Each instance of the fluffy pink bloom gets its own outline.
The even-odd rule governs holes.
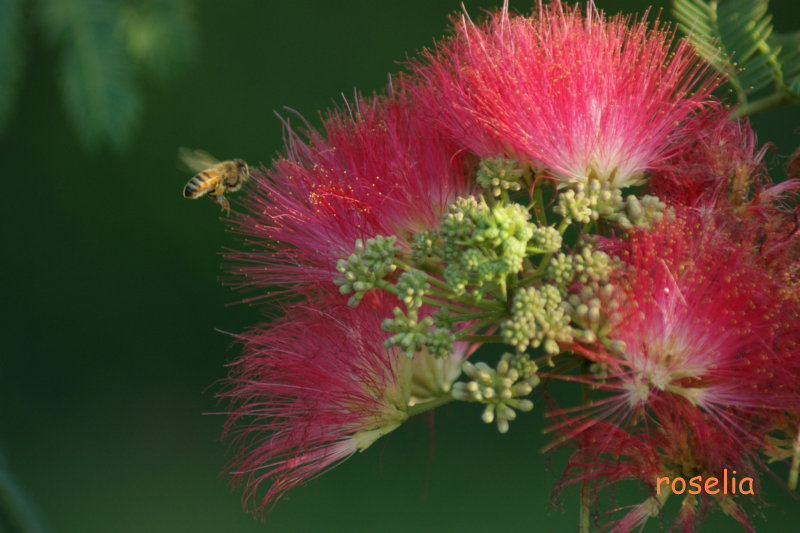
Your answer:
[[[581,415],[573,409],[554,409],[551,414],[560,421],[556,425],[578,448],[564,483],[580,481],[608,484],[625,479],[638,479],[653,491],[657,475],[685,477],[719,475],[725,467],[755,476],[754,465],[759,464],[758,455],[769,448],[768,433],[787,413],[800,413],[800,335],[797,330],[799,315],[797,305],[787,298],[784,285],[764,266],[761,255],[748,244],[736,241],[728,231],[721,231],[711,214],[700,214],[684,208],[652,229],[634,232],[628,241],[606,241],[607,250],[619,256],[625,265],[615,282],[624,294],[616,324],[608,332],[609,343],[575,348],[601,368],[599,375],[580,378],[606,393]],[[716,503],[744,524],[748,522],[735,500],[721,499]],[[680,516],[696,518],[690,501]],[[630,516],[641,520],[641,507]]]
[[[679,143],[680,147],[653,172],[648,190],[670,205],[696,207],[715,220],[714,224],[731,235],[737,241],[756,250],[776,278],[788,284],[797,284],[800,261],[800,218],[797,201],[797,191],[800,186],[800,179],[790,179],[780,183],[773,183],[766,171],[763,159],[768,146],[758,147],[754,131],[746,120],[732,121],[727,110],[719,110],[694,117],[685,128],[686,138]]]
[[[627,265],[627,272],[618,280],[626,297],[619,323],[608,336],[626,346],[620,353],[587,353],[618,379],[615,384],[621,404],[631,407],[651,404],[663,395],[680,396],[716,417],[722,423],[735,425],[736,417],[726,413],[728,409],[772,409],[799,405],[800,395],[794,380],[800,367],[797,355],[784,350],[781,345],[784,336],[794,331],[797,317],[788,314],[780,283],[765,269],[749,244],[737,243],[729,233],[717,230],[713,218],[680,210],[674,219],[664,221],[655,229],[636,232],[627,242],[607,241],[609,252],[617,254]],[[752,364],[765,369],[752,376]]]
[[[758,461],[753,451],[743,447],[729,434],[717,426],[706,422],[699,411],[685,401],[677,401],[672,405],[657,410],[639,427],[624,429],[616,424],[600,421],[576,435],[573,443],[576,448],[570,459],[557,491],[577,482],[583,484],[597,500],[600,490],[621,482],[634,481],[646,487],[650,496],[636,504],[611,510],[601,521],[605,527],[617,533],[639,530],[649,519],[661,516],[664,503],[669,499],[682,498],[680,509],[673,519],[673,529],[685,532],[695,531],[710,508],[717,507],[741,523],[748,531],[754,531],[740,503],[760,492],[757,467]],[[665,484],[658,492],[657,481],[658,477],[683,477],[685,481],[700,475],[703,480],[713,477],[722,478],[725,468],[740,480],[747,476],[753,479],[753,495],[740,496],[723,493],[720,484],[720,494],[673,495]]]
[[[456,353],[445,359],[435,359],[425,352],[408,359],[402,350],[383,348],[386,332],[380,328],[382,317],[388,314],[393,304],[389,299],[366,298],[357,309],[325,302],[297,305],[277,324],[258,327],[240,337],[244,354],[232,364],[226,390],[219,396],[230,404],[224,436],[232,438],[233,461],[229,468],[235,485],[244,485],[244,502],[261,511],[293,487],[326,471],[395,429],[409,417],[408,409],[447,393],[460,372],[460,365],[470,352],[466,344],[458,343]],[[270,487],[261,491],[262,484]]]
[[[410,236],[419,230],[437,227],[448,205],[458,197],[470,195],[474,188],[468,180],[468,161],[454,144],[444,140],[402,88],[386,97],[360,98],[350,107],[332,112],[324,121],[322,132],[307,126],[307,142],[287,125],[285,155],[273,163],[266,176],[260,176],[243,202],[244,211],[233,221],[234,232],[245,237],[250,250],[233,252],[228,255],[239,285],[260,288],[278,285],[301,291],[322,287],[333,288],[337,261],[350,255],[357,239],[366,239],[380,235],[397,235],[399,245],[407,247]]]
[[[589,2],[585,14],[556,0],[527,17],[510,15],[507,4],[483,23],[477,25],[464,16],[454,21],[454,34],[425,56],[425,62],[414,65],[416,73],[427,83],[421,86],[429,111],[455,139],[484,158],[503,154],[544,169],[563,182],[582,181],[594,176],[620,188],[636,183],[669,152],[671,141],[681,136],[685,120],[705,104],[716,81],[685,39],[678,42],[672,49],[674,34],[657,23],[650,29],[646,22],[618,16],[608,19]]]
[[[767,172],[763,161],[768,145],[759,149],[755,134],[747,120],[731,120],[729,111],[721,107],[693,117],[687,123],[683,131],[684,137],[678,143],[675,150],[655,169],[649,182],[649,191],[668,203],[697,206],[741,205],[749,192],[762,181]]]

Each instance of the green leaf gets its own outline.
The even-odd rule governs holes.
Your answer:
[[[128,142],[140,108],[139,97],[135,87],[130,65],[121,42],[114,37],[112,27],[96,25],[87,26],[77,33],[75,42],[66,50],[60,83],[67,109],[83,141],[92,148],[98,145],[101,139],[108,139],[118,149],[123,148]]]
[[[768,0],[725,0],[705,2],[701,0],[674,0],[673,9],[679,28],[687,34],[700,55],[721,72],[730,72],[729,82],[736,92],[740,102],[746,102],[748,97],[772,84],[778,87],[782,86],[784,76],[780,59],[781,47],[771,36],[772,32],[771,16],[767,14]]]
[[[128,3],[120,10],[120,26],[125,36],[127,50],[133,61],[151,72],[159,78],[166,79],[174,72],[175,68],[187,62],[191,57],[197,42],[197,28],[192,14],[191,3],[187,0],[175,0],[168,2],[161,0],[142,0]]]
[[[50,36],[63,42],[63,59],[59,81],[68,114],[71,118],[82,141],[90,148],[95,148],[102,142],[109,142],[114,148],[121,149],[127,145],[140,110],[139,94],[136,89],[131,65],[125,49],[125,43],[116,28],[119,12],[117,2],[98,0],[43,0],[42,20]]]
[[[775,31],[770,38],[774,46],[778,46],[782,49],[779,58],[785,78],[786,89],[792,92],[796,97],[800,97],[800,31],[787,34],[781,34]]]
[[[15,99],[17,86],[23,66],[21,4],[20,0],[1,0],[0,5],[0,132],[4,131],[7,122]]]

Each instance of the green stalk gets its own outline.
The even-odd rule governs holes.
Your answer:
[[[788,486],[793,491],[797,488],[800,469],[800,426],[798,426],[798,432],[794,441],[792,462],[789,473]]]
[[[731,119],[737,119],[764,111],[772,108],[796,103],[800,103],[800,98],[788,92],[780,90],[772,94],[752,102],[739,105],[731,114]]]
[[[543,198],[542,191],[542,186],[538,185],[533,188],[533,200],[534,204],[533,207],[534,213],[538,222],[540,226],[547,226],[547,222]]]
[[[474,313],[476,309],[483,310],[487,312],[495,312],[500,309],[496,306],[485,305],[487,303],[476,303],[469,308],[458,305],[426,296],[423,296],[422,301],[426,304],[439,308],[448,310],[460,314],[470,314]],[[451,295],[447,294],[448,295],[437,295],[441,298],[451,298]]]
[[[504,342],[502,336],[498,335],[468,335],[460,336],[456,336],[457,341],[461,341],[473,343],[500,343]]]
[[[590,497],[588,485],[585,481],[581,486],[581,494],[579,516],[579,533],[590,533]],[[591,403],[590,386],[586,383],[582,383],[582,414],[585,416]],[[587,360],[581,364],[581,373],[585,374],[589,372],[590,362]]]
[[[494,311],[496,312],[484,312],[460,315],[453,317],[451,317],[454,322],[463,322],[475,320],[481,321],[467,329],[474,328],[482,324],[486,325],[490,325],[507,316],[505,313],[501,313]]]
[[[428,411],[440,406],[447,404],[455,400],[450,393],[430,401],[419,404],[416,404],[408,408],[407,415],[408,413],[409,418]]]
[[[397,261],[397,265],[405,271],[417,270],[421,271],[426,274],[426,281],[432,284],[437,286],[442,289],[449,290],[449,287],[446,283],[432,275],[427,271],[419,267],[401,260],[398,257]]]

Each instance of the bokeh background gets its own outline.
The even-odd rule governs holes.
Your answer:
[[[238,354],[226,332],[238,332],[262,319],[262,310],[235,302],[241,297],[219,282],[222,249],[238,245],[221,222],[219,209],[209,201],[184,201],[180,191],[190,175],[177,167],[178,146],[204,148],[222,158],[238,157],[267,164],[281,147],[281,124],[272,111],[287,105],[318,124],[317,113],[357,88],[366,93],[379,90],[405,57],[446,33],[447,15],[459,9],[459,0],[244,2],[190,0],[189,34],[175,34],[186,50],[158,76],[132,71],[141,104],[127,142],[93,138],[71,116],[60,89],[69,37],[52,38],[39,22],[44,1],[19,1],[23,67],[0,141],[0,229],[2,233],[0,347],[0,454],[5,468],[36,511],[44,530],[55,532],[459,532],[507,530],[556,532],[577,530],[577,496],[568,492],[559,508],[549,502],[565,456],[542,457],[541,411],[522,415],[505,437],[480,422],[478,405],[454,405],[410,422],[365,452],[286,496],[263,521],[244,512],[221,471],[226,460],[214,384],[226,375],[225,365]],[[800,142],[800,112],[795,108],[770,111],[752,118],[761,139],[776,143],[769,160],[778,165]],[[800,517],[800,503],[769,478],[762,489],[766,504],[753,520],[759,531],[794,531]],[[772,1],[776,30],[797,30],[796,3]],[[648,3],[597,0],[607,12],[642,11]],[[715,514],[701,531],[738,531],[735,521]],[[472,15],[500,4],[500,0],[466,1]],[[532,2],[511,2],[515,9],[527,12]],[[0,70],[6,71],[10,58],[0,56]],[[93,2],[98,10],[114,2]]]

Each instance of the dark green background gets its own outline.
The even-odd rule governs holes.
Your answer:
[[[238,296],[219,284],[221,248],[237,244],[219,221],[219,210],[208,201],[183,201],[180,192],[189,176],[176,168],[177,146],[202,147],[217,155],[267,163],[281,146],[281,126],[272,111],[288,105],[314,120],[339,94],[380,89],[401,59],[445,33],[446,14],[459,9],[457,0],[411,1],[222,2],[202,0],[195,7],[203,38],[194,61],[171,85],[143,84],[145,109],[131,149],[124,154],[84,152],[66,118],[55,84],[58,49],[47,45],[30,24],[21,97],[0,145],[2,256],[0,346],[0,444],[8,466],[53,532],[143,532],[498,531],[574,531],[577,523],[575,497],[565,498],[563,512],[549,505],[549,493],[564,461],[563,453],[549,461],[536,451],[543,444],[541,411],[523,415],[505,437],[479,421],[480,407],[460,404],[437,410],[434,431],[426,418],[416,419],[328,474],[288,494],[261,523],[241,510],[238,496],[226,488],[224,446],[218,438],[223,417],[215,414],[214,382],[226,376],[225,364],[238,354],[229,337],[214,330],[237,332],[261,320],[259,309],[231,304]],[[761,139],[778,143],[769,160],[789,154],[800,141],[798,108],[768,112],[754,119]],[[768,520],[754,518],[759,531],[792,531],[800,519],[800,505],[771,480],[765,482],[765,499],[776,506],[762,508]],[[793,0],[774,4],[777,29],[788,30],[797,22]],[[715,515],[702,531],[739,530],[731,519]],[[646,3],[599,1],[607,11],[641,10]],[[500,1],[471,1],[466,4],[473,16]],[[530,2],[517,2],[516,7],[527,11]]]

